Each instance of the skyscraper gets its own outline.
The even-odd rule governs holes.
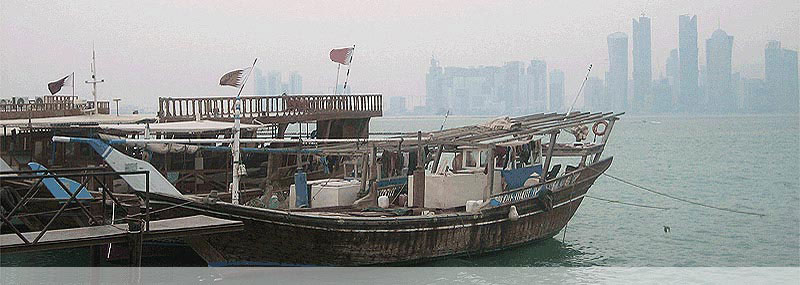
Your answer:
[[[609,57],[609,69],[606,74],[607,94],[611,104],[607,105],[616,111],[623,111],[628,110],[628,98],[627,94],[628,84],[628,38],[626,34],[622,32],[616,32],[611,34],[607,37]]]
[[[731,78],[731,66],[732,58],[733,36],[728,36],[730,35],[718,28],[706,42],[706,65],[705,88],[708,99],[708,109],[713,112],[731,112],[735,111],[736,101],[735,95],[732,91]]]
[[[267,93],[270,95],[277,95],[282,93],[283,91],[282,84],[281,73],[277,71],[271,71],[268,73],[267,80]]]
[[[293,72],[290,76],[288,86],[288,93],[293,94],[302,94],[302,76],[300,76],[297,72]]]
[[[679,53],[678,49],[672,49],[666,63],[666,74],[669,81],[670,93],[671,94],[667,111],[671,112],[677,110],[678,99],[680,96],[680,86],[679,82],[680,76],[680,64]]]
[[[608,110],[604,104],[606,102],[604,94],[604,83],[602,79],[595,77],[589,77],[586,82],[583,92],[584,104],[584,108],[590,111],[601,111]]]
[[[698,56],[697,33],[697,16],[685,14],[679,16],[679,50],[680,64],[679,87],[678,110],[684,112],[692,112],[697,110],[699,99],[698,74]]]
[[[798,74],[798,56],[797,51],[782,49],[780,41],[769,41],[765,49],[765,75],[764,82],[768,96],[765,101],[767,103],[767,110],[771,111],[786,112],[797,112],[798,110]]]
[[[444,113],[447,105],[446,99],[444,95],[443,84],[443,69],[439,66],[439,62],[432,57],[430,61],[430,65],[429,70],[426,76],[426,92],[425,105],[429,112],[434,113]]]
[[[532,60],[527,70],[528,102],[525,102],[524,106],[528,107],[526,111],[539,112],[546,111],[549,105],[547,95],[547,66],[545,61],[541,60]]]
[[[550,72],[549,85],[549,89],[550,95],[549,100],[550,104],[548,110],[552,112],[557,112],[561,111],[565,109],[564,102],[565,98],[564,85],[564,74],[560,69],[555,69]]]
[[[267,81],[261,69],[255,67],[253,75],[255,83],[255,94],[260,95],[266,95],[267,93]]]
[[[650,18],[643,15],[637,19],[633,19],[632,49],[633,57],[633,83],[634,85],[632,97],[633,101],[632,110],[638,112],[649,111],[650,106],[646,106],[651,93],[652,69],[651,44],[651,22]]]

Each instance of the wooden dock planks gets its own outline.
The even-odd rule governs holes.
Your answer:
[[[119,224],[65,229],[47,231],[41,239],[35,244],[26,244],[15,234],[8,234],[0,235],[0,253],[23,252],[80,247],[129,241],[129,235],[137,233],[128,233],[126,224]],[[153,221],[150,222],[150,231],[143,234],[143,240],[150,240],[193,236],[238,231],[243,230],[243,222],[217,218],[201,215]],[[34,239],[40,232],[30,232],[22,234],[30,241]]]

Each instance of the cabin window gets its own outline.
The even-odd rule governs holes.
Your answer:
[[[487,153],[484,151],[480,151],[480,167],[485,167],[487,164]]]
[[[475,158],[475,156],[476,152],[470,151],[466,151],[464,157],[465,161],[464,162],[464,167],[470,167],[474,168],[477,167],[477,162]]]

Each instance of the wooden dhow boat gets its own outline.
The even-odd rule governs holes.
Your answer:
[[[298,170],[294,187],[295,204],[286,209],[249,206],[218,201],[212,197],[198,198],[182,196],[173,189],[166,191],[151,190],[150,205],[170,211],[160,211],[157,215],[163,218],[197,214],[243,221],[245,231],[186,238],[187,243],[211,266],[273,265],[330,265],[347,266],[415,262],[455,255],[478,254],[500,250],[552,237],[562,230],[575,213],[592,184],[611,165],[612,157],[601,157],[614,124],[622,114],[573,112],[568,114],[538,114],[513,118],[500,118],[485,124],[378,139],[328,140],[306,141],[302,148],[280,149],[275,151],[295,151],[318,155],[331,154],[360,156],[361,166],[353,168],[352,177],[361,185],[357,201],[341,201],[335,206],[316,207],[319,190],[312,191],[303,179],[302,170]],[[53,138],[65,142],[88,142],[116,169],[146,169],[146,163],[125,158],[101,141],[72,138]],[[398,176],[386,177],[384,173],[397,174],[406,181],[393,191],[385,191],[386,182]],[[169,189],[163,177],[151,174],[151,189]],[[575,160],[562,169],[560,162]],[[128,184],[142,185],[143,181],[133,181]]]

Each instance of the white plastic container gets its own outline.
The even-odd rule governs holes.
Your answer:
[[[378,197],[378,206],[382,208],[388,208],[389,206],[389,197],[387,196],[382,196]]]

